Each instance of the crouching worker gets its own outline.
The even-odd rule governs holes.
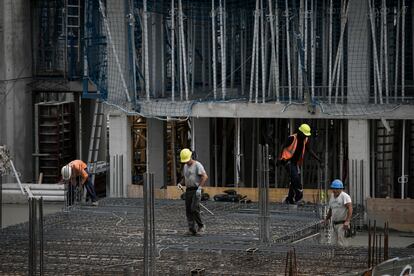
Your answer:
[[[188,234],[195,235],[199,232],[205,232],[205,226],[201,219],[200,210],[200,205],[202,190],[202,188],[205,184],[208,178],[205,170],[202,164],[196,160],[192,159],[192,152],[186,148],[180,151],[180,159],[181,163],[185,163],[183,170],[184,177],[178,185],[178,188],[183,189],[181,185],[186,185],[185,201],[186,211],[186,215],[188,223],[189,230]]]
[[[61,168],[62,179],[68,182],[67,201],[68,205],[73,205],[75,198],[75,191],[77,184],[81,191],[83,191],[83,187],[86,187],[87,193],[92,202],[92,205],[97,206],[98,204],[94,187],[90,180],[91,178],[88,172],[86,163],[81,160],[74,160]]]
[[[329,202],[329,210],[325,222],[327,223],[332,219],[333,229],[333,233],[331,243],[341,246],[347,246],[347,242],[345,238],[345,232],[350,229],[350,223],[352,216],[353,209],[352,206],[351,198],[348,194],[343,191],[344,186],[341,180],[335,179],[331,184],[332,193]]]

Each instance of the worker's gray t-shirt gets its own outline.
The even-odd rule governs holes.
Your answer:
[[[338,196],[336,199],[333,194],[331,195],[329,203],[329,207],[331,208],[332,212],[332,221],[342,221],[346,219],[347,213],[347,209],[345,205],[348,203],[351,203],[351,197],[346,193],[342,191]]]
[[[185,184],[187,188],[192,187],[198,187],[200,182],[201,176],[202,175],[206,173],[204,168],[202,164],[200,162],[196,161],[190,166],[189,167],[186,163],[184,166],[184,170]]]

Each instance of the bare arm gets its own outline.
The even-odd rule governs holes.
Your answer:
[[[203,174],[201,174],[201,178],[200,180],[199,187],[204,187],[205,184],[208,179],[208,175],[205,173]]]
[[[328,213],[326,217],[325,221],[329,221],[331,218],[332,214],[332,210],[333,209],[329,208]]]
[[[345,219],[344,226],[349,227],[350,221],[352,217],[353,210],[352,203],[349,203],[345,204],[345,205],[347,209],[347,215]]]

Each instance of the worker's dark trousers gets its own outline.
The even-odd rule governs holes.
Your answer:
[[[196,224],[197,224],[199,228],[203,226],[200,213],[200,199],[201,198],[197,197],[196,192],[197,188],[187,188],[186,191],[185,197],[186,211],[186,215],[188,223],[189,229],[191,232],[196,233],[195,223]]]
[[[303,198],[303,188],[301,182],[299,166],[295,163],[289,162],[286,166],[290,176],[289,192],[287,197],[286,199],[286,203],[293,204],[297,202]]]
[[[74,202],[80,200],[82,196],[82,194],[76,194],[76,186],[71,184],[68,184],[67,197],[67,204],[69,205],[73,205]],[[90,175],[85,183],[85,187],[87,191],[87,197],[89,197],[94,203],[96,200],[96,193],[94,187],[91,182],[90,179]],[[80,193],[83,193],[83,189],[79,189]]]

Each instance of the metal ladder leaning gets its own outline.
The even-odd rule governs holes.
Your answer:
[[[88,155],[88,159],[87,160],[89,173],[92,175],[91,180],[92,185],[94,185],[97,161],[99,149],[101,138],[103,118],[104,114],[103,113],[103,104],[101,100],[97,99],[95,102],[94,114],[93,119],[90,139]]]
[[[69,35],[73,36],[74,41],[73,42],[73,46],[68,40],[67,42],[67,46],[68,48],[72,47],[76,48],[77,54],[77,62],[79,62],[80,56],[80,46],[79,48],[80,42],[80,23],[81,25],[80,18],[80,0],[67,0],[65,1],[66,5],[66,37],[70,36]]]

